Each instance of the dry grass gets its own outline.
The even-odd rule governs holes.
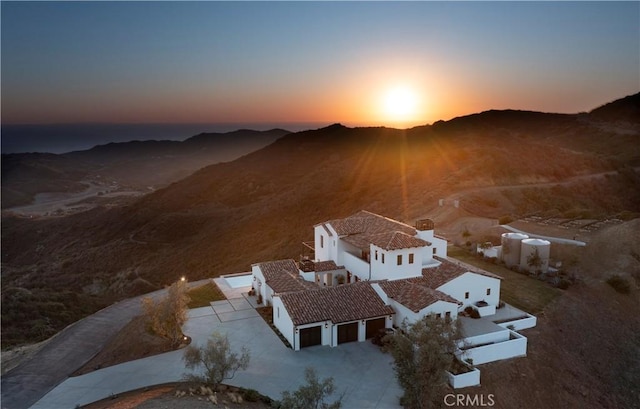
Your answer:
[[[543,311],[545,307],[560,295],[561,291],[544,282],[532,278],[526,275],[514,272],[503,266],[492,263],[476,257],[460,247],[450,246],[448,249],[448,255],[466,263],[496,274],[503,278],[501,285],[501,299],[517,308],[521,309],[532,314],[537,314]]]
[[[206,284],[189,290],[187,294],[190,298],[188,305],[190,309],[209,306],[211,302],[225,299],[224,295],[215,283],[211,282]]]

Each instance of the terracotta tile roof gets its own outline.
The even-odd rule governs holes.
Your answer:
[[[294,261],[290,259],[285,260],[281,260],[265,262],[257,264],[265,278],[266,284],[273,289],[274,293],[281,293],[304,290],[310,287],[309,284],[315,287],[315,284],[306,282],[300,277],[298,267]]]
[[[478,269],[465,267],[452,262],[446,259],[436,256],[435,259],[442,263],[436,267],[424,268],[422,271],[423,276],[428,286],[433,289],[436,289],[450,281],[468,272],[470,272],[501,280],[501,277],[491,273]]]
[[[339,219],[328,222],[343,240],[361,249],[367,250],[371,243],[387,250],[393,250],[405,248],[422,247],[429,244],[425,241],[415,237],[417,233],[416,229],[403,223],[365,211],[361,211],[353,215],[343,219]]]
[[[418,312],[438,301],[443,301],[458,304],[462,304],[452,297],[440,291],[429,288],[423,278],[405,279],[379,282],[380,287],[388,296],[413,311]]]
[[[371,243],[385,250],[392,250],[423,247],[431,244],[426,241],[399,231],[387,232],[368,236]]]
[[[325,321],[330,321],[336,324],[346,322],[385,316],[395,314],[393,308],[385,304],[372,287],[370,283],[360,282],[361,283],[348,284],[293,293],[280,294],[280,297],[294,324],[299,325]]]
[[[314,265],[314,271],[319,272],[337,270],[342,269],[345,267],[343,266],[337,266],[335,262],[332,260],[328,260],[330,261],[323,261],[315,262]]]
[[[410,235],[416,235],[416,230],[412,227],[400,222],[363,210],[352,215],[342,219],[338,219],[328,222],[340,236],[347,235],[365,233],[373,234],[391,231],[400,231]]]

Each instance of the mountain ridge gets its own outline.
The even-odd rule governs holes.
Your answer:
[[[155,188],[178,180],[203,166],[222,161],[228,161],[267,145],[290,131],[274,128],[268,131],[239,130],[226,133],[202,133],[184,141],[156,140],[143,141],[115,142],[95,146],[87,150],[75,151],[63,154],[32,153],[2,154],[2,209],[9,208],[30,203],[38,193],[49,192],[80,192],[91,183],[105,185],[105,189],[115,183],[125,189],[136,189],[146,191],[150,185]],[[35,172],[39,177],[32,177]]]
[[[525,114],[516,111],[496,112],[413,129],[373,128],[349,128],[338,123],[324,128],[286,134],[266,146],[231,161],[204,166],[188,176],[120,207],[97,207],[66,217],[17,217],[5,214],[2,221],[3,313],[3,347],[43,339],[81,317],[119,299],[161,288],[185,274],[190,280],[249,270],[251,264],[268,260],[299,257],[306,250],[300,242],[313,240],[312,225],[364,209],[411,224],[415,219],[429,217],[439,211],[438,200],[470,188],[491,187],[489,194],[475,193],[461,197],[459,212],[495,220],[506,214],[516,218],[534,214],[567,219],[589,219],[632,218],[640,216],[640,147],[637,123],[606,122],[583,114]],[[576,178],[592,174],[601,175],[593,178]],[[640,272],[630,272],[639,282]]]

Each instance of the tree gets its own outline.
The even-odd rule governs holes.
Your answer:
[[[528,266],[533,268],[535,272],[538,272],[543,264],[542,259],[540,256],[537,248],[534,248],[534,252],[531,254],[527,256],[527,264]]]
[[[188,369],[192,369],[204,367],[204,371],[203,375],[188,374],[184,376],[189,380],[204,383],[211,385],[216,388],[226,379],[232,379],[237,371],[240,369],[244,370],[248,367],[250,356],[248,349],[243,347],[240,354],[231,351],[230,344],[227,336],[214,332],[209,338],[206,345],[199,348],[195,346],[191,345],[185,349],[183,359]]]
[[[149,297],[145,297],[142,301],[144,313],[150,330],[158,335],[171,340],[173,347],[177,347],[183,339],[182,327],[187,319],[187,314],[189,298],[187,294],[187,281],[183,279],[172,284],[167,291],[167,296],[157,302]]]
[[[430,315],[410,326],[403,322],[402,329],[391,336],[391,353],[394,358],[394,370],[399,383],[404,390],[404,394],[400,401],[404,407],[411,409],[420,409],[441,406],[447,380],[445,371],[451,364],[456,347],[456,340],[462,337],[458,322],[439,318]]]
[[[297,390],[292,393],[288,391],[282,392],[282,400],[274,402],[273,407],[281,409],[338,409],[341,407],[342,395],[337,400],[331,404],[325,403],[325,398],[333,394],[335,387],[333,382],[333,378],[329,377],[321,381],[319,380],[315,371],[313,368],[306,368],[305,373],[306,385],[303,385]]]

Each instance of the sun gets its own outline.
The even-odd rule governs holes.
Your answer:
[[[400,122],[405,121],[414,120],[418,112],[418,97],[415,91],[406,86],[396,86],[387,90],[383,97],[383,112],[387,120],[396,121]]]

